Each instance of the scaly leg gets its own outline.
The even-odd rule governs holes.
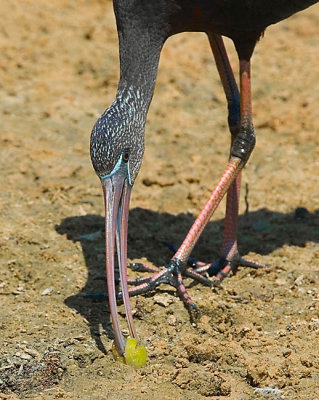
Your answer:
[[[239,255],[237,244],[238,216],[240,191],[241,174],[240,172],[236,179],[231,185],[227,193],[226,208],[225,224],[221,249],[221,255],[219,260],[215,263],[206,265],[206,268],[203,268],[203,263],[200,263],[201,271],[207,269],[210,276],[216,275],[217,280],[221,281],[230,271],[234,271],[240,266],[245,266],[253,268],[261,268],[266,266],[253,261],[246,260]],[[231,136],[231,147],[240,130],[241,124],[240,101],[240,96],[237,85],[227,54],[223,41],[222,36],[209,32],[208,36],[217,67],[226,96],[228,107],[228,123]],[[251,119],[251,108],[248,112]]]

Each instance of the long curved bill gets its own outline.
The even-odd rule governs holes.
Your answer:
[[[103,189],[105,206],[105,235],[106,257],[106,270],[109,304],[115,339],[115,346],[120,356],[124,355],[125,349],[125,342],[122,335],[118,317],[116,299],[115,277],[114,270],[114,257],[115,241],[116,241],[122,293],[130,337],[138,339],[134,323],[130,305],[127,278],[127,242],[128,220],[129,206],[131,190],[131,186],[128,181],[128,177],[124,169],[120,168],[112,174],[101,179]]]

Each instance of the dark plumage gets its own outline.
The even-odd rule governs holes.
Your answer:
[[[94,126],[91,137],[91,157],[94,168],[102,183],[106,210],[106,244],[108,295],[115,336],[115,343],[119,353],[123,354],[125,345],[120,329],[116,309],[116,299],[114,283],[114,247],[116,238],[121,276],[123,297],[131,336],[137,337],[132,318],[128,297],[154,288],[164,281],[176,287],[180,296],[191,309],[195,308],[183,285],[182,274],[189,276],[207,285],[211,285],[211,281],[202,275],[202,271],[216,271],[219,279],[240,265],[258,268],[260,264],[245,260],[239,255],[237,247],[237,226],[240,174],[254,147],[255,137],[251,115],[250,74],[250,61],[255,45],[267,27],[318,2],[313,0],[113,0],[119,38],[120,56],[120,80],[115,101],[104,113]],[[128,292],[126,278],[126,257],[127,223],[130,191],[141,165],[144,148],[144,131],[147,112],[153,95],[159,59],[163,44],[169,36],[185,31],[199,31],[207,33],[225,92],[228,104],[231,139],[230,159],[224,173],[182,244],[164,270],[157,270],[154,276]],[[195,269],[188,269],[186,265],[191,251],[212,214],[227,191],[227,205],[223,241],[220,260],[213,266],[194,265]],[[238,90],[226,53],[221,35],[231,38],[237,50],[240,66],[240,86]]]

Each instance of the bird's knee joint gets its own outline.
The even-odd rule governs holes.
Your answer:
[[[233,143],[231,151],[231,155],[239,158],[244,161],[248,160],[253,149],[255,145],[256,140],[255,138],[254,129],[252,125],[251,125],[247,127],[241,127],[241,128]]]

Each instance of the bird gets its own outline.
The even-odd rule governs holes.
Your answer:
[[[130,336],[140,343],[133,319],[129,297],[153,289],[161,283],[167,283],[175,287],[179,295],[189,310],[197,311],[197,307],[188,294],[183,283],[183,276],[190,277],[210,287],[213,281],[203,274],[206,270],[211,276],[215,271],[218,281],[239,266],[262,268],[262,264],[244,259],[238,252],[237,241],[238,210],[241,174],[254,148],[255,138],[251,107],[251,72],[250,63],[256,44],[262,37],[267,27],[315,4],[315,0],[128,0],[113,0],[119,41],[120,75],[116,98],[96,122],[91,133],[90,152],[93,167],[102,185],[105,208],[105,233],[107,292],[117,354],[121,357],[125,356],[126,343],[121,332],[117,310],[117,297],[114,271],[116,246],[121,285],[121,292]],[[127,239],[129,206],[132,187],[140,169],[144,152],[145,122],[154,91],[161,51],[166,40],[171,36],[183,32],[205,32],[208,38],[226,97],[228,108],[228,124],[231,138],[229,160],[223,173],[182,243],[166,266],[161,268],[139,265],[134,266],[152,274],[135,282],[136,287],[128,289],[127,268]],[[189,267],[188,262],[191,252],[215,210],[225,195],[227,196],[225,222],[220,257],[217,263],[208,265],[198,262]],[[223,36],[230,38],[234,44],[239,59],[239,88],[234,76],[223,41]]]

